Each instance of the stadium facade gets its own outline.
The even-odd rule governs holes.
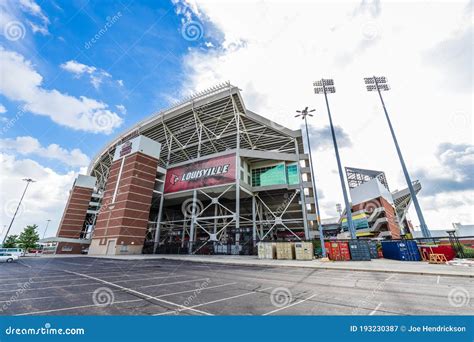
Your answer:
[[[302,240],[315,238],[316,216],[308,155],[304,153],[302,130],[290,130],[247,109],[237,87],[226,83],[195,95],[182,102],[139,123],[106,146],[91,162],[87,175],[79,175],[72,188],[57,234],[56,253],[80,253],[88,248],[90,254],[197,253],[250,254],[258,240]]]

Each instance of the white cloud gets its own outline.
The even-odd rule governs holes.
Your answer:
[[[8,151],[15,152],[22,155],[36,155],[45,158],[58,161],[66,165],[73,167],[86,167],[89,162],[89,158],[79,149],[67,150],[56,144],[51,144],[45,147],[41,146],[40,142],[36,139],[30,136],[22,136],[15,139],[0,139],[0,147],[4,152]]]
[[[124,86],[124,84],[123,80],[119,79],[121,80],[117,80],[117,84],[122,87]]]
[[[107,72],[101,69],[97,69],[96,67],[83,64],[73,60],[71,60],[59,65],[62,69],[67,71],[73,73],[77,78],[84,74],[89,74],[91,84],[93,85],[95,89],[98,89],[103,82],[107,78],[113,77]],[[122,84],[123,86],[123,81]]]
[[[395,2],[363,1],[362,5],[352,2],[302,2],[297,5],[283,2],[229,2],[224,6],[214,1],[190,1],[176,1],[177,12],[189,21],[189,11],[200,20],[205,31],[199,47],[191,48],[183,60],[185,70],[182,91],[183,95],[229,80],[243,90],[242,94],[248,108],[290,128],[297,129],[299,123],[292,119],[294,111],[304,106],[316,108],[316,116],[310,120],[313,129],[320,130],[329,125],[323,97],[314,95],[311,82],[321,77],[334,78],[337,92],[329,97],[334,124],[342,127],[352,141],[352,145],[340,150],[343,166],[349,166],[385,170],[392,189],[406,187],[398,160],[380,104],[374,93],[366,93],[362,78],[374,74],[387,76],[392,89],[385,98],[408,168],[413,171],[437,163],[436,151],[440,140],[458,144],[472,144],[472,114],[471,91],[459,92],[444,86],[445,78],[451,67],[446,60],[452,55],[445,53],[438,63],[426,63],[427,56],[439,46],[450,48],[446,41],[459,41],[472,25],[470,15],[466,15],[467,2],[447,2],[428,5],[424,2]],[[336,167],[332,148],[324,151],[313,149],[319,184],[330,202],[343,203],[337,173],[332,172]],[[461,214],[453,211],[442,217],[427,210],[427,220],[439,227],[448,227]],[[471,45],[454,44],[465,60]],[[212,41],[215,48],[205,49],[206,41]],[[465,213],[471,205],[458,207]],[[462,70],[468,75],[472,74],[472,64],[470,70]],[[424,190],[419,198],[423,205]]]
[[[41,7],[33,0],[19,0],[20,8],[23,11],[27,13],[35,19],[33,20],[38,20],[35,22],[28,19],[26,20],[29,25],[34,33],[38,32],[44,35],[49,34],[48,27],[50,23],[49,19],[44,13]]]
[[[123,115],[125,115],[127,112],[127,110],[125,106],[121,104],[120,105],[116,105],[117,110]]]
[[[29,224],[37,224],[40,229],[40,236],[42,237],[47,218],[52,220],[46,236],[50,236],[55,235],[58,226],[67,200],[69,191],[77,174],[76,172],[58,173],[49,168],[43,166],[36,162],[29,159],[17,159],[12,155],[0,153],[0,162],[2,166],[2,176],[0,180],[0,202],[1,206],[0,217],[2,224],[0,231],[3,230],[4,226],[9,224],[13,213],[17,205],[25,186],[21,178],[32,178],[37,182],[30,184],[10,233],[15,234],[20,233],[25,226]],[[4,231],[0,234],[3,238]]]
[[[0,105],[0,114],[3,114],[7,112],[6,108],[1,104]]]
[[[108,109],[107,104],[84,96],[76,97],[65,94],[55,89],[50,90],[42,87],[43,77],[34,69],[32,64],[21,55],[15,52],[6,50],[0,46],[0,63],[2,67],[0,71],[0,76],[2,80],[0,83],[0,93],[12,101],[18,101],[24,103],[27,110],[35,114],[47,116],[56,123],[77,130],[109,134],[122,123],[122,119],[115,113]]]

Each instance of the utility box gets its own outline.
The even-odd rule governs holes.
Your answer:
[[[276,259],[276,243],[272,242],[259,242],[258,245],[258,258],[261,259]]]
[[[314,255],[313,246],[314,245],[310,242],[297,242],[294,244],[295,248],[295,254],[296,260],[312,260]]]
[[[278,242],[280,243],[276,243],[276,251],[277,259],[282,260],[293,260],[295,257],[295,251],[294,244],[290,242]]]

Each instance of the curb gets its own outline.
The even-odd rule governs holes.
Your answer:
[[[360,268],[362,269],[347,267],[337,267],[314,265],[307,265],[271,264],[263,263],[263,264],[248,262],[237,262],[218,260],[199,260],[183,258],[156,257],[152,259],[148,258],[120,259],[112,257],[100,256],[100,258],[116,260],[160,260],[183,261],[187,261],[199,263],[206,263],[221,264],[235,266],[249,266],[253,267],[257,266],[266,267],[293,267],[317,269],[336,270],[350,271],[369,272],[391,273],[406,274],[428,275],[439,276],[465,277],[470,278],[474,278],[474,274],[468,274],[460,273],[454,274],[441,271],[442,272],[431,271],[427,272],[423,271],[397,270],[377,269]],[[93,254],[87,257],[94,257]]]

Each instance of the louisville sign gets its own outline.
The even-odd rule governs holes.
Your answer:
[[[164,189],[164,193],[169,193],[200,188],[205,187],[231,183],[235,182],[235,154],[232,154],[201,161],[186,165],[169,169],[167,171]]]

